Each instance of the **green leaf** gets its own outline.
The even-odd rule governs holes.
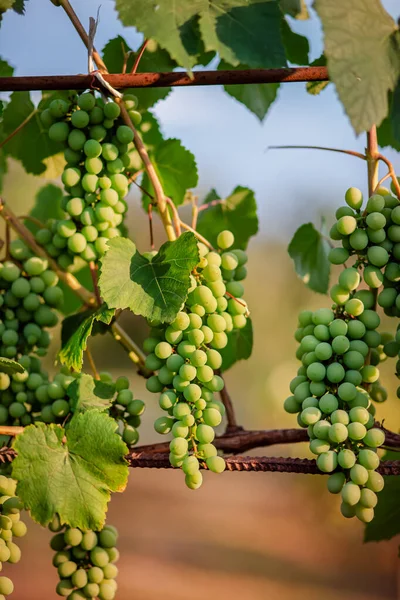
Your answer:
[[[280,30],[281,13],[277,2],[272,0],[264,2],[254,2],[247,0],[214,0],[210,2],[206,2],[200,16],[200,28],[206,50],[216,51],[222,59],[233,65],[246,64],[251,68],[264,67],[282,67],[286,65],[286,58]]]
[[[14,92],[11,96],[11,101],[8,103],[3,115],[4,134],[9,135],[19,126],[26,123],[18,133],[4,145],[4,149],[7,154],[20,161],[27,172],[36,175],[43,174],[46,170],[46,166],[43,161],[48,157],[58,153],[62,150],[62,145],[51,141],[40,120],[38,111],[35,107],[30,98],[29,92]]]
[[[194,16],[185,23],[184,23],[180,29],[180,36],[185,49],[191,57],[193,64],[205,66],[209,64],[211,60],[215,57],[215,52],[213,51],[206,52],[201,36],[198,16]]]
[[[304,0],[280,0],[279,2],[282,12],[290,16],[299,20],[305,20],[309,18],[308,10]]]
[[[74,412],[84,412],[88,410],[94,410],[103,411],[107,410],[111,405],[110,399],[115,395],[115,386],[99,381],[95,381],[89,374],[82,374],[69,385],[67,392],[70,399],[71,410]]]
[[[281,19],[281,29],[282,37],[288,61],[294,64],[301,65],[308,65],[309,61],[308,55],[309,53],[309,43],[307,38],[293,31],[288,24],[286,19]]]
[[[81,309],[83,305],[82,300],[63,282],[59,280],[58,286],[63,290],[64,296],[64,301],[61,308],[59,310],[62,314],[67,315],[74,313]],[[86,266],[73,273],[78,280],[80,284],[91,292],[94,292],[93,282],[89,266]]]
[[[105,324],[109,325],[115,313],[115,310],[109,308],[104,304],[83,321],[59,352],[58,357],[61,363],[78,372],[81,371],[83,360],[83,353],[87,347],[87,342],[92,332],[93,325],[95,321],[100,321]]]
[[[61,345],[64,346],[85,320],[95,313],[97,309],[90,308],[70,315],[63,319],[61,327]],[[98,334],[102,335],[108,331],[108,326],[104,323],[100,321],[94,321],[91,336],[98,335]]]
[[[162,143],[163,138],[158,121],[155,117],[150,111],[147,111],[142,114],[142,121],[139,127],[141,134],[142,139],[146,147],[149,151],[153,151],[156,147]]]
[[[167,139],[157,146],[151,157],[152,162],[162,185],[165,195],[171,198],[175,205],[179,205],[183,203],[185,196],[187,190],[196,186],[198,182],[198,177],[197,166],[193,154],[183,146],[179,140],[175,139]],[[141,186],[154,196],[154,191],[146,173],[144,174]],[[148,197],[144,195],[143,200],[147,203]]]
[[[248,318],[245,327],[241,329],[235,329],[227,335],[228,339],[228,343],[227,346],[219,351],[222,357],[222,365],[221,370],[225,371],[232,367],[239,360],[247,359],[251,356],[253,345],[253,331],[251,318]]]
[[[12,465],[12,477],[18,481],[17,493],[34,520],[44,526],[50,522],[55,513],[59,514],[61,523],[80,528],[98,530],[104,525],[107,506],[111,492],[124,491],[128,476],[128,468],[124,457],[127,453],[127,447],[116,431],[116,421],[107,415],[94,410],[74,415],[67,430],[55,424],[47,425],[40,423],[29,426],[15,440],[14,447],[18,454]]]
[[[168,53],[151,40],[146,49],[140,61],[138,72],[164,72],[171,71],[177,66],[175,61],[172,60]],[[124,58],[124,52],[133,52],[122,36],[118,36],[109,41],[103,49],[103,58],[108,70],[112,73],[121,73],[123,68]],[[162,99],[166,98],[171,91],[172,87],[164,88],[138,88],[132,89],[132,93],[138,98],[139,102],[138,110],[145,110],[152,106]],[[136,54],[132,53],[129,57],[127,63],[127,72],[130,72],[134,63]]]
[[[10,65],[4,60],[0,58],[0,77],[9,77],[13,76],[14,68]]]
[[[38,190],[35,196],[35,201],[29,215],[37,219],[45,225],[48,219],[62,219],[64,216],[64,212],[61,207],[61,203],[63,196],[63,192],[61,188],[53,184],[47,184]],[[36,225],[27,219],[24,224],[30,231],[35,232],[40,228]]]
[[[325,294],[328,290],[330,270],[330,264],[328,259],[328,255],[330,248],[329,244],[323,237],[320,232],[315,229],[312,223],[307,223],[298,228],[291,241],[288,248],[288,252],[294,263],[296,272],[306,285],[313,290],[320,293]]]
[[[4,147],[0,147],[0,191],[1,191],[3,184],[3,179],[8,170],[7,159],[6,154],[4,150]],[[1,119],[0,121],[0,140],[2,141],[4,140],[6,136],[4,133],[3,121]]]
[[[396,28],[395,22],[385,10],[379,0],[352,0],[350,11],[348,0],[316,0],[314,5],[322,22],[325,36],[325,53],[327,57],[329,74],[335,84],[340,99],[356,133],[368,130],[375,124],[379,125],[388,113],[388,91],[394,90],[400,71],[400,64],[398,44],[395,36]]]
[[[258,227],[257,206],[253,191],[248,188],[237,186],[234,191],[219,204],[200,212],[199,211],[198,230],[213,246],[217,246],[217,236],[222,230],[229,229],[235,235],[235,248],[246,249],[250,238],[258,232]],[[204,200],[205,204],[219,198],[214,189]]]
[[[23,373],[25,369],[17,362],[11,359],[6,358],[4,357],[0,357],[0,372],[5,373],[9,375],[12,375],[16,373]]]
[[[108,244],[108,249],[102,260],[101,272],[99,280],[99,285],[102,296],[110,308],[129,308],[134,314],[142,316],[150,320],[158,320],[162,322],[172,322],[186,299],[190,283],[189,278],[190,274],[198,263],[199,257],[196,237],[190,232],[185,232],[176,241],[164,243],[152,260],[148,260],[137,251],[134,243],[127,239],[121,238],[113,238]]]
[[[311,81],[306,83],[306,89],[309,94],[314,95],[318,95],[322,91],[329,85],[330,81]],[[309,66],[326,66],[326,58],[323,53],[319,58],[315,59]]]
[[[147,38],[156,40],[180,66],[190,69],[196,62],[199,54],[191,55],[197,43],[197,29],[190,31],[191,24],[195,23],[198,17],[201,37],[206,52],[217,52],[221,58],[234,65],[247,64],[251,67],[274,66],[286,66],[285,55],[280,33],[280,10],[276,0],[262,2],[251,0],[185,0],[136,0],[134,12],[130,0],[116,0],[116,6],[120,19],[125,26],[135,26]]]
[[[385,486],[378,496],[378,503],[375,509],[375,514],[373,520],[365,526],[364,542],[374,541],[389,540],[400,533],[400,477],[391,476],[385,478]]]
[[[250,85],[242,84],[234,85],[224,86],[224,90],[238,101],[243,104],[262,121],[271,105],[275,100],[279,86],[279,84],[254,84]],[[241,65],[234,67],[225,61],[221,61],[218,66],[218,70],[234,69],[235,70],[248,69],[248,65]]]

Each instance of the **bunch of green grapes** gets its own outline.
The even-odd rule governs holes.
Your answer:
[[[0,373],[0,425],[17,425],[26,426],[37,420],[42,420],[46,422],[46,412],[41,413],[42,408],[38,398],[38,391],[48,386],[48,374],[42,368],[40,359],[34,356],[24,355],[18,358],[18,361],[25,370],[21,373],[14,373],[12,376],[5,373]],[[2,439],[3,442],[7,441]]]
[[[150,334],[144,345],[145,351],[150,353],[146,360],[146,367],[158,372],[147,380],[147,390],[160,394],[159,405],[169,415],[156,420],[155,428],[158,433],[166,434],[172,431],[173,439],[170,444],[170,462],[172,466],[182,468],[187,486],[191,489],[197,489],[202,484],[202,475],[199,469],[203,465],[213,472],[220,473],[225,469],[225,460],[219,456],[213,442],[215,435],[214,428],[221,423],[225,410],[224,405],[214,397],[214,393],[222,391],[224,380],[216,372],[222,367],[222,357],[219,351],[226,347],[228,340],[227,334],[246,325],[248,311],[246,302],[242,299],[244,289],[240,281],[245,275],[246,254],[241,250],[231,249],[235,239],[230,231],[222,231],[218,237],[219,251],[211,251],[203,244],[199,243],[200,261],[191,278],[191,285],[186,302],[170,325],[153,324]]]
[[[301,427],[307,428],[310,440],[310,450],[316,455],[318,468],[325,473],[333,473],[328,480],[328,489],[333,493],[341,493],[342,499],[341,512],[346,517],[356,516],[363,522],[371,522],[377,500],[376,493],[382,490],[384,484],[383,479],[376,471],[380,461],[376,449],[384,443],[385,436],[381,429],[374,428],[374,419],[369,393],[362,387],[378,381],[380,372],[377,367],[368,363],[370,348],[378,346],[380,337],[376,330],[380,321],[376,311],[365,309],[362,300],[353,297],[342,306],[334,306],[334,310],[322,308],[315,312],[305,311],[300,314],[296,338],[299,343],[297,354],[302,363],[297,375],[290,384],[292,395],[285,400],[284,407],[288,413],[298,413],[298,422]],[[359,278],[352,279],[357,270],[347,269],[340,283],[355,288]]]
[[[53,564],[57,569],[60,580],[56,588],[57,595],[66,597],[70,600],[77,600],[85,598],[97,598],[101,600],[114,600],[117,588],[116,578],[119,570],[114,563],[119,559],[119,553],[116,547],[118,537],[118,533],[115,527],[106,524],[101,531],[83,530],[62,525],[57,515],[50,524],[49,529],[55,533],[50,543],[51,548],[56,552],[53,558]]]
[[[21,557],[21,551],[19,546],[12,540],[25,536],[27,532],[27,528],[24,522],[20,520],[20,513],[22,505],[15,492],[17,482],[6,476],[0,474],[0,571],[3,567],[3,563],[7,562],[11,564],[18,563]],[[13,582],[7,577],[2,576],[0,579],[0,600],[4,600],[4,598],[13,592],[14,588]]]
[[[89,91],[77,97],[77,101],[72,103],[62,99],[53,100],[47,109],[41,113],[41,119],[48,131],[49,139],[66,144],[64,154],[66,162],[62,178],[67,194],[63,200],[62,207],[66,214],[65,219],[51,222],[49,226],[38,231],[36,238],[51,256],[57,259],[62,268],[68,268],[78,256],[87,262],[95,261],[105,253],[108,239],[121,235],[120,226],[127,208],[124,198],[127,194],[129,183],[126,173],[135,167],[132,163],[133,145],[133,131],[120,119],[120,106],[114,101],[105,102]],[[124,98],[125,105],[134,124],[141,123],[141,114],[136,111],[137,101],[135,96],[127,94]]]

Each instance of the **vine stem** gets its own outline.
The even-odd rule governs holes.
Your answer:
[[[346,154],[352,156],[365,160],[367,160],[367,155],[351,150],[335,148],[321,146],[287,145],[274,145],[272,146],[268,146],[266,150],[275,149],[309,149],[327,151]]]
[[[227,422],[226,433],[236,431],[239,429],[232,401],[229,393],[225,384],[223,389],[220,392],[221,400],[225,407],[226,411]]]
[[[214,250],[213,246],[210,243],[207,239],[190,226],[181,220],[180,221],[180,225],[185,229],[191,232],[205,245],[211,250]]]
[[[0,143],[0,148],[1,148],[5,145],[21,130],[22,130],[33,117],[37,112],[37,109],[34,109],[7,137],[1,142]]]
[[[94,379],[99,380],[100,380],[100,377],[95,364],[91,351],[90,351],[88,345],[85,351],[88,361],[90,366],[93,373]]]
[[[131,74],[135,74],[136,73],[141,59],[144,53],[149,42],[150,41],[146,38],[138,51],[138,53],[131,70]]]
[[[142,161],[150,181],[153,187],[158,210],[166,232],[169,241],[174,241],[176,237],[172,223],[165,196],[161,183],[141,138],[133,125],[123,101],[119,98],[114,99],[120,105],[121,115],[126,125],[132,130],[134,137],[133,141]],[[89,38],[83,26],[68,0],[61,0],[61,4],[87,49],[90,45]],[[104,74],[108,73],[107,67],[99,54],[93,46],[93,58],[99,70]]]
[[[18,426],[9,426],[3,425],[5,426],[0,426],[0,435],[6,435],[14,437],[15,436],[24,432],[24,427]]]
[[[102,304],[100,292],[98,284],[97,269],[96,264],[92,261],[89,262],[89,267],[91,274],[91,276],[97,304],[99,306]]]
[[[137,365],[141,374],[146,377],[150,376],[153,373],[144,367],[145,363],[146,355],[117,322],[114,322],[110,328],[113,336],[115,340],[123,346],[128,353],[130,360]]]

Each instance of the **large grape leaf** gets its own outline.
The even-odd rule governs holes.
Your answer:
[[[34,204],[29,214],[36,219],[37,219],[45,226],[47,219],[62,219],[64,215],[64,212],[61,207],[61,203],[63,196],[63,192],[61,188],[53,184],[47,184],[39,189],[36,194]],[[36,232],[39,228],[33,221],[26,220],[24,225],[33,232]]]
[[[185,196],[187,190],[196,186],[198,182],[198,176],[197,167],[194,155],[182,145],[180,141],[176,139],[167,139],[157,146],[151,156],[152,162],[162,185],[165,195],[172,199],[175,205],[179,205],[183,203]],[[143,188],[154,196],[154,191],[152,186],[146,173],[145,173],[141,184]],[[148,201],[148,196],[144,195],[143,200],[146,205]]]
[[[325,294],[328,290],[330,270],[330,264],[328,259],[328,255],[330,248],[328,241],[324,238],[320,232],[315,229],[312,223],[307,223],[298,228],[291,241],[288,248],[288,252],[294,263],[296,272],[306,285],[314,291]]]
[[[251,68],[264,67],[282,67],[286,65],[285,49],[282,42],[280,26],[281,14],[278,3],[274,0],[264,2],[247,0],[215,0],[207,2],[200,14],[200,28],[204,43],[207,50],[215,50],[221,58],[234,65],[241,63],[246,64]]]
[[[348,0],[315,0],[315,7],[322,21],[325,38],[325,53],[327,57],[329,74],[335,84],[340,99],[356,133],[368,130],[375,124],[379,125],[388,113],[388,91],[394,90],[400,71],[399,44],[396,35],[397,29],[394,21],[384,9],[379,0],[352,0],[350,7]]]
[[[148,319],[169,322],[173,321],[182,304],[185,300],[189,289],[189,275],[198,263],[199,257],[196,237],[190,232],[186,232],[173,242],[166,242],[160,248],[157,254],[152,260],[148,260],[137,251],[135,244],[128,239],[120,238],[114,238],[108,242],[108,249],[102,260],[101,272],[99,282],[102,297],[110,308],[122,309],[129,308],[134,314],[141,315]]]
[[[196,44],[197,32],[195,27],[190,34],[188,24],[198,17],[201,36],[206,52],[217,52],[221,58],[235,65],[243,63],[253,67],[261,67],[272,60],[275,66],[285,66],[285,55],[280,33],[280,10],[276,0],[265,1],[253,0],[183,0],[136,0],[134,11],[129,0],[116,0],[116,7],[122,22],[125,26],[134,26],[148,38],[156,40],[180,66],[190,69],[196,62],[196,57],[191,56],[192,47]]]
[[[114,419],[96,410],[91,410],[75,414],[67,428],[52,424],[48,425],[41,423],[29,426],[15,440],[14,447],[18,454],[12,465],[12,477],[18,481],[17,493],[34,520],[45,527],[57,512],[61,521],[73,527],[98,530],[104,525],[107,506],[111,492],[124,491],[128,476],[128,468],[124,457],[127,453],[127,447],[116,431],[117,425]]]
[[[271,105],[275,100],[279,86],[279,84],[238,84],[236,85],[232,85],[224,86],[224,90],[238,101],[243,104],[262,121]],[[239,70],[248,69],[248,65],[239,65],[234,67],[225,61],[219,61],[218,70]]]
[[[112,73],[121,73],[123,66],[125,53],[132,52],[129,56],[127,61],[126,72],[130,72],[134,63],[135,55],[122,36],[118,36],[108,41],[103,50],[103,58],[108,70]],[[172,71],[176,66],[176,62],[172,60],[167,52],[151,41],[148,45],[140,61],[138,72],[157,72]],[[136,88],[132,91],[139,101],[138,109],[141,111],[145,110],[154,105],[158,100],[163,99],[170,93],[172,87],[164,88]]]
[[[308,56],[309,50],[309,43],[307,38],[293,31],[290,27],[286,19],[283,18],[281,22],[281,32],[287,60],[291,63],[299,65],[307,65],[309,62]]]
[[[213,246],[217,246],[217,236],[223,230],[228,229],[233,232],[235,239],[235,248],[246,248],[251,237],[257,233],[258,227],[257,206],[253,191],[248,188],[237,186],[233,192],[219,203],[199,213],[198,225],[197,229],[202,235],[208,239]],[[215,190],[212,190],[208,196],[204,199],[204,204],[220,199]]]
[[[400,477],[391,476],[385,478],[385,486],[378,496],[378,503],[375,509],[374,519],[366,525],[365,529],[364,538],[364,542],[375,541],[388,540],[400,534]]]
[[[7,136],[14,132],[19,125],[25,124],[4,146],[4,151],[9,155],[21,162],[26,171],[35,175],[42,175],[46,170],[47,166],[43,160],[58,153],[62,150],[62,145],[51,141],[40,120],[38,108],[36,109],[30,98],[29,92],[15,92],[11,94],[11,99],[3,113],[3,122],[4,134]]]
[[[115,393],[115,386],[94,379],[89,374],[82,374],[69,385],[67,391],[70,401],[71,408],[73,412],[84,412],[88,410],[97,410],[102,412],[108,409],[111,405],[110,401],[113,397]]]
[[[7,61],[3,60],[0,56],[0,77],[10,77],[13,75],[14,69],[11,65],[9,65]]]
[[[222,357],[222,363],[221,370],[225,371],[232,367],[238,360],[246,360],[251,356],[253,345],[253,331],[251,318],[248,318],[245,328],[240,329],[236,329],[228,334],[228,342],[227,346],[219,351]]]
[[[98,321],[109,325],[115,313],[115,309],[110,309],[104,304],[82,321],[68,340],[63,346],[58,355],[58,357],[61,363],[78,372],[82,370],[83,354],[87,347],[87,341],[91,334],[94,323]]]

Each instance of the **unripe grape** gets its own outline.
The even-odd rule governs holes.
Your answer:
[[[363,197],[362,192],[358,188],[352,187],[346,191],[345,198],[346,203],[352,208],[358,211],[361,207],[363,202]]]
[[[67,140],[70,132],[69,125],[65,122],[56,122],[51,125],[48,132],[49,137],[52,141],[59,142],[63,142]]]

